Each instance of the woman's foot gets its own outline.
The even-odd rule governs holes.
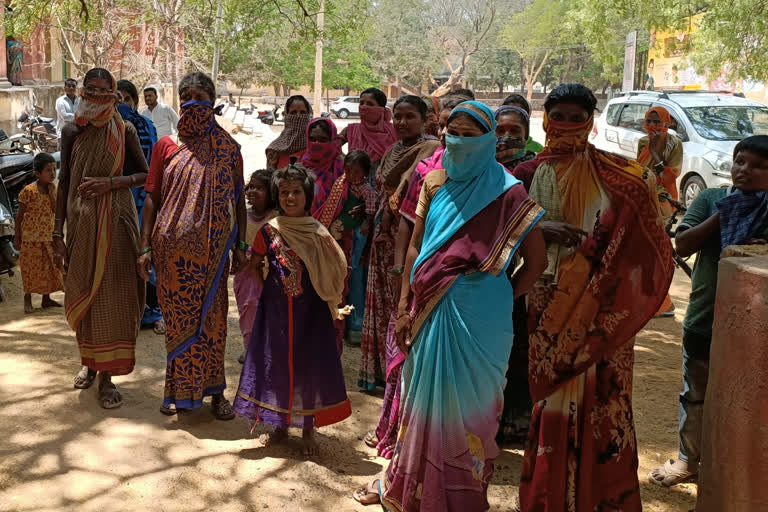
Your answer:
[[[222,394],[212,396],[212,412],[215,418],[219,420],[231,420],[235,418],[235,414],[229,402]]]
[[[87,366],[83,366],[76,376],[74,380],[74,389],[86,389],[90,388],[95,380],[97,373],[95,370],[90,370]]]
[[[24,299],[24,313],[26,314],[30,314],[34,312],[34,307],[33,309],[31,298],[31,294],[25,294]]]
[[[378,445],[379,440],[375,431],[370,431],[366,433],[364,438],[364,442],[368,447],[376,449]]]
[[[302,441],[303,447],[302,453],[306,456],[313,456],[319,453],[319,448],[315,440],[314,435],[314,429],[303,429]]]
[[[178,409],[177,409],[175,404],[169,404],[168,406],[164,405],[159,408],[160,412],[165,415],[170,416],[174,415],[178,413]]]
[[[280,443],[288,437],[287,429],[281,427],[277,427],[270,432],[263,434],[259,437],[259,441],[266,447],[272,446]]]
[[[166,332],[166,327],[163,319],[159,319],[161,320],[156,321],[153,326],[153,332],[158,335],[164,335]]]
[[[41,303],[42,308],[58,308],[62,307],[62,305],[52,299],[51,299],[50,295],[44,295],[42,299],[42,305]]]
[[[106,409],[113,409],[121,406],[123,402],[121,395],[112,382],[111,377],[108,372],[101,372],[99,375],[99,399],[102,407]]]
[[[687,461],[669,459],[665,464],[654,469],[649,473],[648,478],[650,482],[663,487],[671,487],[678,484],[695,481],[697,477],[697,472],[692,472]]]
[[[378,486],[379,478],[373,480],[366,485],[357,489],[353,492],[353,499],[363,505],[371,505],[380,503],[380,498],[378,490]]]

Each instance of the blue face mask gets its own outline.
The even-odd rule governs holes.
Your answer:
[[[466,181],[479,175],[495,162],[496,146],[497,141],[495,133],[491,131],[479,137],[462,137],[449,134],[445,134],[446,149],[443,156],[443,164],[450,179],[456,181]]]

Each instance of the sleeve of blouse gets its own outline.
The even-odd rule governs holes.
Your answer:
[[[159,140],[153,149],[149,171],[145,185],[145,189],[147,193],[151,193],[160,192],[162,185],[162,179],[163,173],[167,159],[177,147],[175,143],[168,135]]]
[[[25,204],[29,203],[30,199],[31,191],[29,187],[25,187],[19,194],[18,199],[19,203]]]
[[[426,176],[422,185],[416,209],[416,216],[425,220],[435,191],[440,187],[435,184],[436,171],[433,171]]]

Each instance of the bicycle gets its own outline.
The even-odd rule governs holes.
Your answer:
[[[675,239],[675,234],[674,227],[677,222],[677,218],[679,214],[686,214],[687,208],[679,202],[674,200],[667,192],[659,193],[659,201],[666,201],[674,208],[672,215],[666,220],[665,231],[671,239]],[[673,244],[673,255],[676,266],[682,269],[690,279],[692,275],[692,270],[685,259],[682,258],[676,251]]]

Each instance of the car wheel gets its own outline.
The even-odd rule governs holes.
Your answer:
[[[688,208],[701,191],[707,188],[706,184],[700,176],[696,175],[693,175],[687,178],[682,188],[683,201],[686,208]]]
[[[345,109],[341,109],[337,114],[337,118],[338,117],[341,119],[347,119],[349,116],[349,111]]]

